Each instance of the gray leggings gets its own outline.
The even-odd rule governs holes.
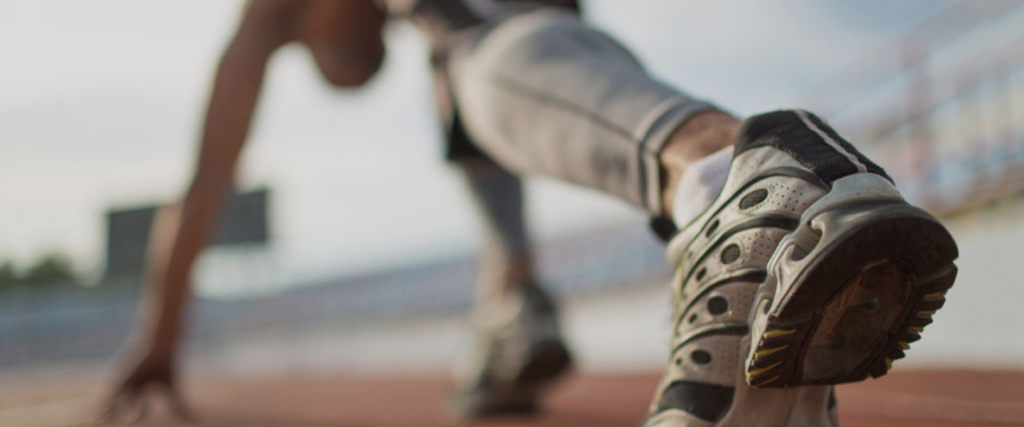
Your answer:
[[[505,167],[522,174],[538,173],[604,191],[640,206],[656,216],[662,215],[659,153],[670,133],[687,118],[698,112],[715,109],[709,104],[692,98],[653,79],[627,50],[609,37],[583,24],[575,14],[556,9],[541,9],[515,15],[463,33],[451,52],[449,67],[452,74],[452,89],[466,130],[479,147]]]

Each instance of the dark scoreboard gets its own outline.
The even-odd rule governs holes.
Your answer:
[[[107,241],[105,278],[123,278],[136,277],[141,274],[145,262],[150,232],[156,213],[161,206],[151,205],[131,208],[111,210],[106,213]],[[269,241],[268,205],[270,193],[268,188],[233,194],[223,214],[209,244],[219,246],[242,245],[263,245]]]

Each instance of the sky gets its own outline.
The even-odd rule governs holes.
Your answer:
[[[196,140],[215,63],[234,27],[241,1],[0,0],[0,260],[10,259],[24,265],[46,252],[67,252],[81,271],[97,273],[103,263],[104,212],[110,208],[168,201],[180,196],[191,172]],[[458,172],[442,160],[441,136],[434,117],[424,41],[412,25],[396,21],[387,28],[388,57],[380,74],[366,87],[355,90],[336,90],[323,83],[303,48],[288,45],[273,57],[253,132],[237,182],[242,189],[268,185],[273,191],[271,218],[275,243],[269,255],[291,281],[304,281],[471,253],[479,245],[478,223]],[[685,2],[646,0],[584,0],[586,19],[633,50],[656,77],[741,115],[798,105],[812,85],[886,43],[949,2],[925,0],[890,1],[792,0]],[[530,229],[539,240],[644,218],[640,211],[601,194],[533,177],[527,186]]]

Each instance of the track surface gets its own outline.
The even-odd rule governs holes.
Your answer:
[[[360,377],[332,374],[318,377],[273,377],[226,380],[193,379],[187,383],[187,391],[200,417],[199,426],[390,427],[421,427],[458,425],[445,418],[437,404],[445,393],[446,381],[439,377]],[[897,372],[882,379],[840,387],[838,394],[843,425],[847,427],[872,426],[1024,426],[1024,372],[920,371]],[[657,374],[580,374],[560,385],[550,398],[545,416],[535,418],[510,418],[473,424],[484,426],[591,427],[636,426],[642,417],[657,379]],[[51,386],[26,388],[20,393],[0,397],[0,426],[85,426],[95,411],[97,399],[81,397],[87,389]],[[158,411],[138,426],[179,426]]]

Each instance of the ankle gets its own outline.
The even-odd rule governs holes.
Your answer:
[[[501,256],[493,255],[484,259],[480,266],[480,270],[477,279],[476,298],[478,302],[488,301],[495,298],[500,298],[509,293],[520,292],[522,288],[531,286],[536,284],[532,260],[529,254],[511,255],[503,255]]]
[[[733,144],[739,131],[741,121],[727,113],[719,111],[710,111],[697,114],[683,122],[669,137],[659,157],[662,167],[661,185],[663,213],[671,218],[677,186],[682,176],[689,166],[705,157]]]

